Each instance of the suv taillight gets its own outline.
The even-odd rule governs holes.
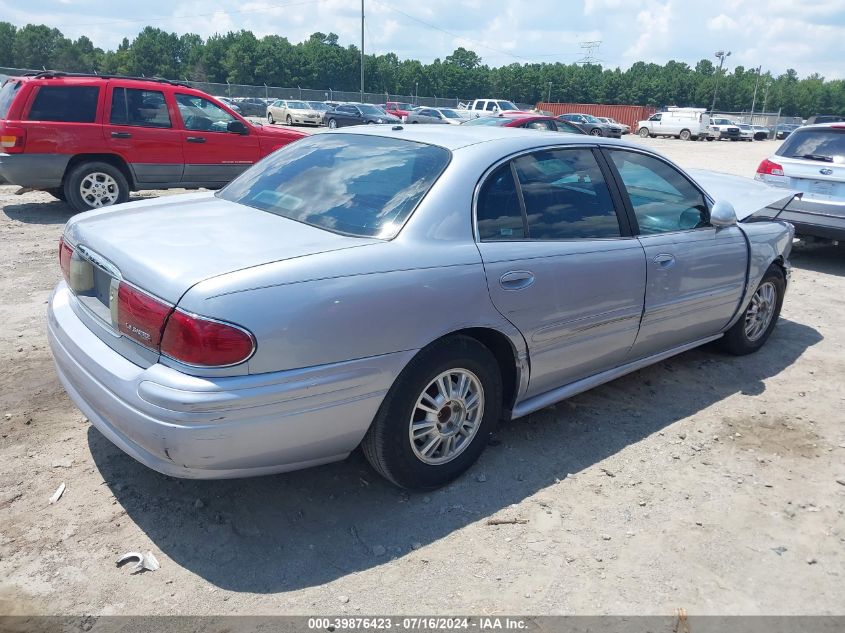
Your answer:
[[[784,176],[783,166],[767,159],[764,159],[757,168],[757,175],[763,175]]]
[[[70,281],[70,270],[71,260],[73,253],[73,248],[61,237],[59,243],[59,258],[60,266],[64,279],[68,284]]]
[[[24,149],[25,139],[25,130],[21,128],[11,127],[5,124],[0,131],[0,151],[7,153],[22,153]]]
[[[226,366],[242,363],[252,356],[255,349],[255,342],[253,336],[245,330],[234,325],[201,317],[176,310],[171,315],[167,322],[161,342],[161,353],[185,364],[205,367]]]

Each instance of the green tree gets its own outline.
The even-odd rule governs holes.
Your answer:
[[[13,24],[7,22],[0,22],[0,66],[11,67],[15,67],[14,48],[17,29]]]

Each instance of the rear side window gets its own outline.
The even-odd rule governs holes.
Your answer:
[[[777,151],[777,155],[786,157],[807,158],[821,161],[841,164],[845,162],[845,128],[806,128],[797,130],[790,135]]]
[[[563,150],[542,151],[518,158],[514,161],[526,209],[529,235],[530,240],[597,239],[620,237],[620,227],[610,193],[594,154],[589,149],[567,149]]]
[[[149,127],[170,128],[171,123],[163,92],[118,87],[113,90],[110,118],[110,123],[116,125],[123,125]]]
[[[7,81],[0,89],[0,119],[5,119],[7,116],[15,96],[20,87],[21,83],[17,81]]]
[[[28,120],[64,122],[91,123],[95,121],[99,91],[99,87],[93,86],[49,86],[43,85],[39,88],[28,116]]]
[[[479,237],[482,241],[498,241],[521,240],[526,237],[524,227],[523,217],[516,187],[509,162],[495,171],[482,186],[477,203],[477,222]]]

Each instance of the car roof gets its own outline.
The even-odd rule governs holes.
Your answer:
[[[520,145],[527,149],[536,147],[585,144],[619,146],[642,150],[642,145],[603,137],[585,137],[585,135],[571,135],[553,131],[528,130],[510,127],[488,126],[402,125],[371,125],[369,126],[352,126],[333,131],[324,132],[324,134],[349,134],[388,137],[439,146],[454,151],[465,147],[482,143]]]

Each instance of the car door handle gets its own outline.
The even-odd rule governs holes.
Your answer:
[[[670,254],[657,254],[652,260],[653,263],[657,265],[661,268],[669,268],[675,265],[675,257]]]
[[[185,139],[190,143],[205,143],[206,141],[205,137],[195,136],[189,136]]]
[[[111,132],[111,137],[114,138],[118,138],[122,139],[131,138],[132,134],[128,132]]]
[[[535,280],[534,274],[528,271],[510,271],[500,276],[500,285],[507,290],[517,290],[526,288],[532,285]]]

